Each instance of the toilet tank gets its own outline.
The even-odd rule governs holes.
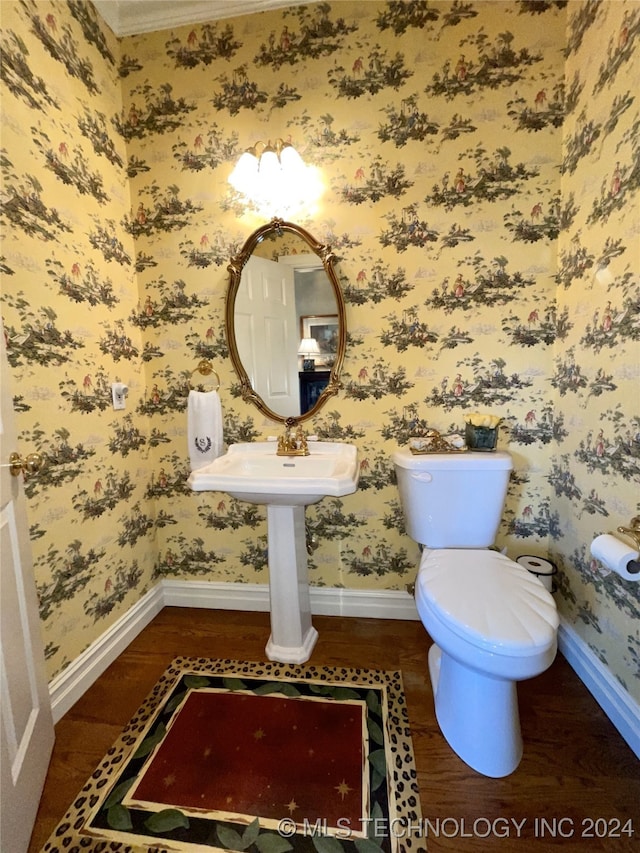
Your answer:
[[[392,458],[395,467],[400,498],[405,520],[406,533],[414,540],[430,548],[484,548],[493,544],[500,522],[510,474],[513,465],[510,455],[504,451],[482,453],[470,452],[413,455],[409,449],[403,448],[393,453]]]

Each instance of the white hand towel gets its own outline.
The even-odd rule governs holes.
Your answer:
[[[190,389],[188,400],[188,438],[190,463],[192,472],[208,464],[220,456],[223,450],[223,423],[221,403],[218,391],[201,392]]]

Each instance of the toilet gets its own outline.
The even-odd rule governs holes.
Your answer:
[[[407,534],[423,547],[415,588],[418,614],[433,642],[428,657],[437,720],[444,737],[457,755],[478,773],[496,778],[512,774],[521,760],[523,748],[519,717],[516,682],[537,676],[551,666],[557,651],[558,616],[555,602],[543,583],[519,564],[489,547],[495,542],[513,462],[508,452],[460,452],[413,455],[409,449],[399,449],[392,455]]]

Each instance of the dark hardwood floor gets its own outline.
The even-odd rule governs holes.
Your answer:
[[[510,777],[495,780],[479,776],[454,755],[438,731],[427,670],[428,638],[420,622],[395,621],[338,617],[313,617],[320,636],[309,664],[358,667],[402,671],[415,753],[429,853],[441,851],[515,853],[586,853],[640,850],[640,763],[560,654],[547,673],[519,685],[520,714],[525,745],[521,765]],[[174,657],[187,655],[264,662],[270,617],[264,613],[165,608],[58,723],[56,744],[29,852],[39,851],[79,790]]]

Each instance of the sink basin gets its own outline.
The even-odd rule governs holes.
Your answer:
[[[357,448],[351,444],[335,442],[311,441],[309,445],[310,456],[277,456],[277,442],[257,442],[232,444],[226,453],[209,464],[191,473],[187,484],[195,491],[222,491],[238,499],[256,504],[279,506],[303,506],[316,503],[326,496],[340,497],[355,492],[359,477],[359,465]]]

